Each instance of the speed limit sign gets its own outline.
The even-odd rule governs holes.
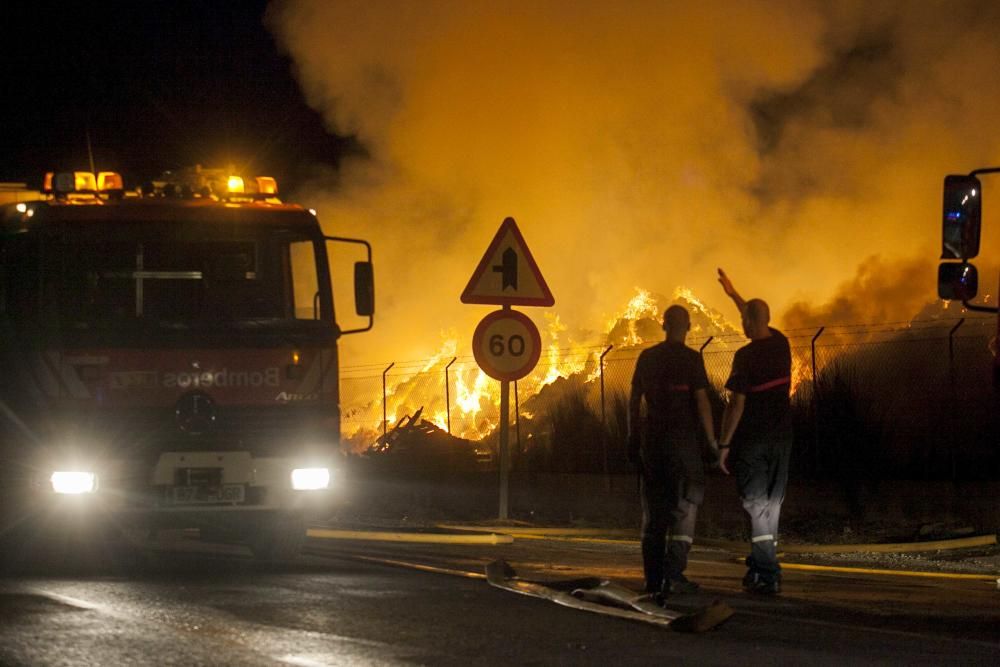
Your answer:
[[[489,376],[500,381],[515,381],[525,376],[533,370],[540,356],[541,342],[538,330],[530,318],[520,312],[511,310],[498,310],[487,315],[478,325],[473,336],[473,352],[478,365]]]

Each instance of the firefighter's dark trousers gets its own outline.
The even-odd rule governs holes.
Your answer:
[[[701,462],[695,453],[696,470],[688,471],[676,461],[666,465],[646,461],[641,479],[642,487],[642,549],[646,590],[650,592],[660,592],[665,582],[682,579],[693,540],[698,507],[704,496],[704,474],[699,474]]]
[[[778,533],[780,512],[786,489],[792,443],[791,432],[776,432],[763,437],[749,438],[733,444],[731,462],[731,469],[736,478],[743,507],[749,520],[751,531],[751,552],[747,562],[749,573],[757,573],[763,581],[776,581],[780,576],[780,566],[777,559]]]

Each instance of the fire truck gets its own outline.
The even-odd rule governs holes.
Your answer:
[[[261,560],[287,560],[299,553],[311,512],[328,511],[344,475],[339,462],[338,338],[372,328],[374,308],[372,249],[366,240],[324,236],[314,211],[280,201],[273,177],[244,177],[222,170],[194,168],[167,173],[135,191],[126,191],[119,173],[47,173],[40,197],[0,206],[0,526],[1,553],[8,556],[32,543],[41,532],[75,531],[107,537],[123,531],[198,528],[203,536],[235,535]],[[331,264],[334,248],[353,254],[355,329],[340,329],[335,312],[333,278],[352,269]]]

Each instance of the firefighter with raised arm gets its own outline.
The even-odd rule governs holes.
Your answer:
[[[719,283],[740,310],[744,332],[750,342],[736,352],[726,387],[731,394],[723,415],[720,437],[720,468],[735,475],[743,507],[749,519],[751,528],[751,552],[746,561],[748,570],[743,580],[744,589],[754,593],[775,594],[780,592],[781,572],[777,557],[779,515],[786,488],[793,437],[790,403],[791,358],[788,340],[780,331],[769,326],[770,313],[767,303],[760,299],[743,300],[724,271],[719,269]]]
[[[694,593],[699,585],[687,579],[684,573],[693,539],[698,506],[702,503],[705,491],[705,474],[699,430],[699,422],[711,448],[716,446],[712,414],[707,394],[708,380],[701,355],[684,344],[690,325],[689,312],[675,304],[665,311],[662,321],[667,340],[640,353],[633,378],[629,409],[629,460],[640,468],[642,511],[642,550],[646,591],[661,599],[673,593]],[[645,398],[647,409],[644,430],[641,425],[641,403]]]

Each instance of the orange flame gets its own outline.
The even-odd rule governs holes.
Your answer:
[[[623,312],[609,321],[607,327],[610,332],[619,322],[623,321],[627,322],[628,330],[621,344],[626,347],[639,345],[645,342],[636,330],[635,322],[642,319],[649,318],[657,319],[659,315],[658,305],[650,292],[635,286],[636,293],[628,302]]]
[[[691,289],[681,286],[675,289],[673,296],[675,300],[683,300],[697,312],[701,314],[710,321],[716,332],[711,332],[703,331],[701,326],[697,321],[693,321],[691,333],[694,335],[703,335],[732,332],[736,332],[739,330],[719,313],[713,309],[708,308],[701,300],[696,297]]]

